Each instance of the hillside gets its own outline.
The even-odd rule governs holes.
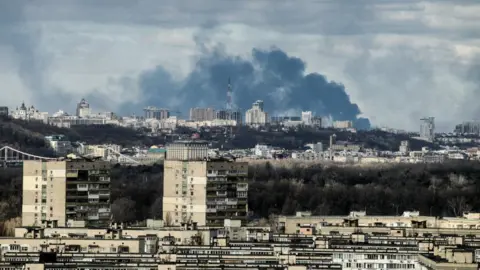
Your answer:
[[[45,124],[38,121],[25,121],[8,118],[0,118],[0,146],[8,145],[20,150],[30,153],[45,156],[52,156],[53,153],[44,140],[44,136],[59,134],[65,135],[69,140],[86,142],[88,144],[98,144],[111,143],[126,146],[159,144],[164,142],[159,138],[149,137],[141,132],[128,128],[111,125],[107,125],[97,126],[93,125],[85,126],[75,126],[71,128],[61,128]]]
[[[322,142],[325,148],[328,146],[331,135],[335,134],[338,141],[347,141],[353,143],[364,145],[365,147],[384,151],[398,151],[400,142],[404,140],[408,140],[412,150],[419,150],[425,146],[435,148],[436,146],[431,143],[410,138],[407,134],[395,134],[377,130],[365,131],[359,131],[355,133],[330,129],[317,130],[305,128],[299,128],[294,131],[285,132],[281,131],[260,131],[242,127],[239,130],[235,138],[224,145],[225,148],[250,148],[254,147],[256,143],[261,143],[281,147],[287,149],[300,149],[306,144],[311,143]]]

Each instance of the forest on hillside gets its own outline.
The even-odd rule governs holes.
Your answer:
[[[456,162],[440,164],[422,164],[373,167],[337,166],[326,166],[318,164],[293,163],[286,166],[279,166],[266,162],[250,164],[249,177],[249,208],[252,212],[251,219],[266,218],[273,214],[291,215],[298,211],[309,210],[318,215],[341,215],[353,210],[366,210],[368,214],[397,215],[406,210],[418,210],[424,215],[447,216],[459,216],[465,211],[480,211],[480,162]],[[163,165],[130,167],[124,167],[116,165],[111,171],[112,189],[112,212],[116,221],[139,221],[149,218],[160,218],[162,213],[161,199],[163,187]],[[21,169],[8,168],[0,170],[0,221],[21,216]]]
[[[43,138],[48,135],[63,135],[73,142],[79,141],[89,144],[117,144],[124,147],[139,146],[147,146],[163,144],[179,138],[188,138],[197,131],[186,127],[179,127],[175,130],[176,136],[159,135],[149,136],[149,129],[135,129],[113,125],[80,125],[69,128],[61,128],[46,124],[40,121],[26,121],[0,116],[0,148],[7,145],[28,153],[49,157],[55,155]],[[283,131],[273,127],[266,127],[263,131],[244,126],[233,128],[233,136],[222,127],[212,128],[201,128],[198,132],[201,138],[210,141],[215,146],[226,150],[252,148],[257,144],[264,144],[287,149],[304,149],[305,144],[321,142],[328,146],[330,135],[335,134],[338,140],[362,145],[367,148],[371,148],[380,150],[397,151],[402,140],[408,140],[412,150],[418,150],[425,146],[435,148],[436,146],[427,142],[413,139],[406,134],[394,134],[376,130],[352,132],[329,129],[318,129],[303,127]]]
[[[45,124],[40,121],[26,121],[8,118],[9,117],[0,117],[0,148],[7,145],[19,150],[29,153],[47,157],[54,156],[54,153],[45,141],[44,137],[50,135],[64,135],[69,140],[73,142],[79,141],[89,144],[118,144],[125,147],[137,145],[145,145],[164,144],[164,139],[160,137],[153,137],[147,136],[143,130],[136,130],[129,128],[112,125],[80,125],[69,128],[61,128],[54,126]]]

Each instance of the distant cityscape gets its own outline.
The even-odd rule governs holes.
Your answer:
[[[7,115],[12,118],[27,121],[40,121],[45,124],[65,128],[83,125],[113,125],[136,129],[149,129],[152,136],[164,134],[175,134],[178,128],[187,128],[195,130],[209,128],[230,128],[244,126],[261,130],[266,127],[273,127],[277,130],[294,130],[301,127],[319,130],[327,128],[344,132],[357,133],[354,124],[351,120],[332,121],[327,117],[316,116],[310,111],[304,111],[298,116],[269,116],[264,107],[264,102],[260,100],[255,101],[251,108],[242,113],[231,104],[231,87],[229,83],[227,94],[226,109],[217,109],[210,107],[196,107],[190,109],[188,119],[183,119],[180,112],[152,106],[144,107],[144,116],[119,116],[112,112],[94,112],[87,100],[81,99],[75,109],[75,115],[71,115],[62,110],[52,114],[39,111],[33,105],[27,106],[23,103],[12,111],[7,107],[0,107],[0,115]],[[468,121],[457,125],[452,133],[435,133],[435,117],[425,117],[420,120],[419,133],[410,133],[405,131],[386,128],[380,128],[379,130],[395,134],[406,134],[409,138],[439,145],[439,149],[424,148],[413,151],[408,140],[401,141],[397,152],[376,150],[367,148],[357,142],[337,141],[334,133],[330,138],[329,144],[314,142],[304,145],[308,149],[303,151],[282,149],[273,145],[258,144],[252,149],[209,149],[209,156],[233,156],[237,158],[258,159],[270,159],[289,158],[299,160],[350,163],[394,163],[441,162],[451,159],[480,159],[480,149],[476,147],[464,148],[463,144],[480,143],[480,122]],[[97,145],[90,145],[80,142],[72,142],[62,134],[52,134],[45,138],[56,153],[61,156],[72,152],[83,155],[100,157],[105,160],[131,164],[152,164],[164,159],[166,151],[163,145],[156,145],[125,149],[120,145],[107,144]],[[199,135],[195,135],[191,138],[182,139],[198,139]]]

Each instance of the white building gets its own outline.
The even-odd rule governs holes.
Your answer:
[[[264,158],[268,159],[272,158],[273,148],[269,146],[265,145],[257,144],[253,150],[255,156],[259,158]]]
[[[353,127],[353,125],[352,121],[348,121],[349,120],[345,121],[334,121],[333,123],[333,127],[336,129],[348,129]]]
[[[254,102],[251,109],[247,110],[245,119],[245,123],[248,125],[260,125],[258,126],[265,125],[268,121],[268,115],[265,111],[264,113],[263,105],[263,101],[259,100],[255,101],[257,102]]]
[[[399,152],[405,155],[409,153],[410,150],[409,141],[404,140],[403,142],[402,140],[399,148]]]
[[[16,110],[12,111],[11,113],[11,117],[15,119],[19,119],[27,121],[32,120],[37,120],[41,121],[46,122],[48,117],[48,113],[46,112],[40,112],[32,105],[31,107],[27,108],[23,102],[20,107],[19,109],[17,106]]]
[[[57,155],[62,156],[66,156],[66,155],[71,153],[73,148],[72,147],[71,142],[63,135],[52,135],[50,136],[46,136],[45,139],[50,145],[50,147],[54,150]]]
[[[420,138],[421,138],[428,141],[433,142],[435,138],[435,121],[434,123],[435,118],[433,117],[425,117],[421,119],[422,122],[420,126]]]
[[[82,99],[77,105],[76,112],[76,116],[81,118],[85,118],[90,116],[91,113],[89,104],[87,103],[85,99]]]
[[[313,124],[313,118],[312,113],[311,111],[307,111],[303,112],[302,110],[301,119],[302,121],[304,125],[305,125],[309,126]]]

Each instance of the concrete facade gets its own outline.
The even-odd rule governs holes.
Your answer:
[[[106,162],[78,160],[65,160],[61,161],[23,161],[23,191],[22,214],[22,226],[38,226],[46,222],[56,222],[58,226],[63,227],[70,223],[70,227],[76,221],[84,221],[86,225],[93,226],[108,225],[110,218],[110,164]]]
[[[181,223],[196,222],[199,226],[212,225],[222,226],[225,218],[240,219],[246,222],[248,185],[246,179],[248,172],[248,164],[228,161],[190,161],[166,160],[164,167],[164,185],[163,208],[163,218],[167,225],[180,225]]]

